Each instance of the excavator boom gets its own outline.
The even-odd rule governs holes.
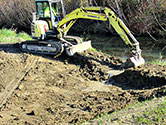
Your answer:
[[[145,63],[145,62],[141,55],[141,50],[139,44],[139,43],[127,27],[120,18],[116,16],[114,12],[109,8],[105,7],[83,7],[75,10],[64,17],[58,24],[57,29],[59,32],[59,37],[61,38],[65,36],[69,30],[77,20],[78,19],[88,19],[93,20],[108,21],[111,26],[112,26],[122,39],[126,45],[128,45],[131,49],[132,53],[130,58],[127,61],[123,67],[134,67],[132,66],[136,67],[141,65]],[[128,37],[130,37],[133,42],[133,43],[130,41]]]
[[[133,45],[128,38],[129,35],[135,43],[139,43],[138,42],[135,38],[131,33],[130,31],[125,25],[121,19],[119,19],[111,9],[104,7],[106,8],[100,7],[87,7],[85,8],[79,8],[75,10],[67,15],[58,23],[57,30],[59,31],[60,37],[64,37],[67,33],[69,30],[77,20],[78,19],[85,19],[96,20],[105,21],[109,21],[110,25],[112,25],[115,30],[120,36],[124,42],[132,48],[133,46]],[[96,13],[92,11],[99,11],[97,12]],[[64,26],[67,25],[66,27]]]

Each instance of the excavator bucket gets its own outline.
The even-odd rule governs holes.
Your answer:
[[[141,57],[137,58],[139,57],[131,57],[130,59],[131,63],[133,63],[135,68],[136,67],[137,67],[145,64],[145,60]]]
[[[72,56],[77,52],[82,52],[86,50],[87,50],[92,47],[91,45],[91,41],[87,41],[85,42],[84,42],[74,45],[71,46],[66,48],[66,51],[67,55]]]
[[[133,67],[137,67],[145,64],[145,60],[144,59],[141,55],[141,51],[138,55],[135,55],[131,54],[129,59],[125,60],[127,61],[121,65],[121,69],[125,69]]]

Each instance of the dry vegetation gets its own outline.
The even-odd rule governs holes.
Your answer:
[[[0,5],[0,25],[3,26],[8,27],[12,27],[20,29],[29,29],[30,27],[30,25],[29,25],[31,21],[31,12],[34,11],[34,4],[33,0],[23,0],[25,1],[19,0],[10,0],[6,1],[8,0],[3,1],[1,0],[0,3],[1,7]]]
[[[109,7],[114,8],[114,11],[120,16],[127,25],[134,33],[141,34],[147,34],[151,36],[152,37],[155,35],[166,36],[165,32],[163,31],[166,31],[166,1],[164,0],[146,0],[142,1],[138,0],[85,0],[81,2],[81,0],[64,0],[66,12],[68,13],[80,6],[82,5],[85,6],[89,5],[98,6],[105,6]],[[0,26],[3,27],[11,27],[13,26],[25,31],[30,29],[31,16],[32,14],[31,13],[35,10],[34,1],[35,0],[12,0],[4,1],[0,0]],[[85,23],[79,23],[79,26],[82,31],[86,27],[82,27],[88,22],[83,22]],[[94,28],[92,32],[100,28],[101,25],[95,25],[99,27],[99,28]],[[105,31],[109,30],[105,28],[104,31]],[[99,24],[101,23],[99,22],[94,22]],[[87,29],[86,29],[86,31],[92,31]]]

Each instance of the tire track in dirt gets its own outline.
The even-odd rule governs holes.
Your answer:
[[[30,69],[34,67],[38,59],[38,57],[34,56],[28,56],[26,64],[24,69],[18,73],[18,74],[9,84],[4,91],[0,96],[0,109],[4,106],[6,102],[10,97],[11,95],[14,91],[21,83],[22,80],[30,70]]]

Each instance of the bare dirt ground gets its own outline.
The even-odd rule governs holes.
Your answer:
[[[78,124],[93,119],[102,114],[108,114],[121,109],[133,103],[137,100],[142,101],[156,97],[161,96],[166,94],[165,88],[166,80],[166,67],[154,65],[149,65],[134,69],[133,68],[123,71],[118,70],[122,62],[120,59],[102,53],[89,51],[69,57],[64,54],[56,58],[51,56],[45,56],[23,53],[18,49],[16,45],[2,45],[1,43],[0,48],[0,107],[1,105],[0,120],[0,124],[65,124],[74,123]]]

